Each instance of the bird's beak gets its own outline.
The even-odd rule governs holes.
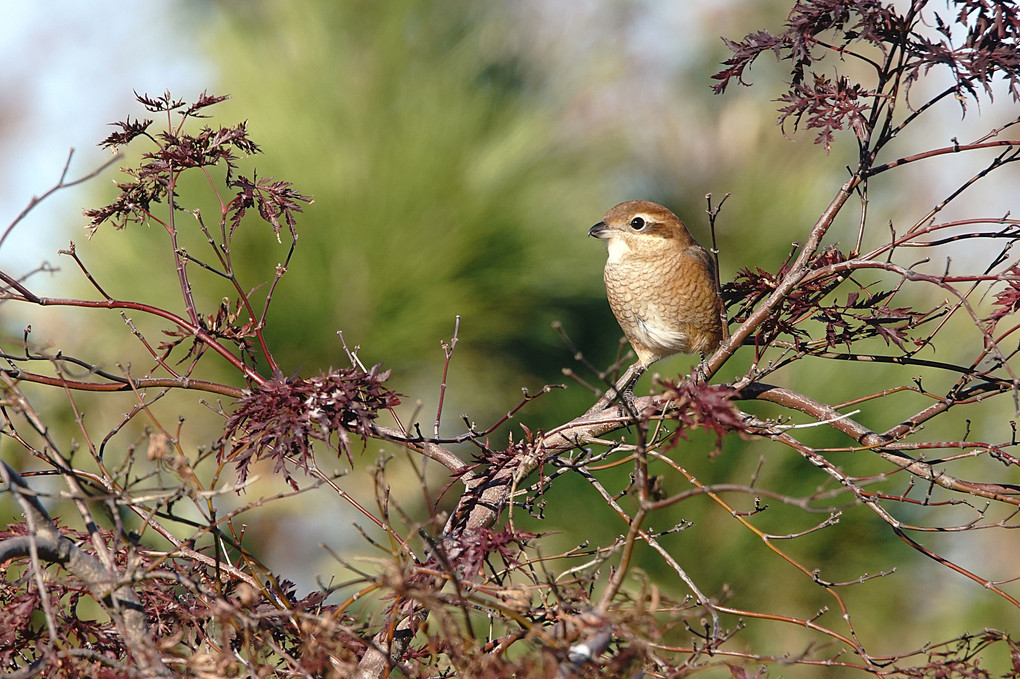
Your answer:
[[[591,227],[587,235],[597,238],[604,239],[608,237],[609,229],[605,222],[600,222]]]

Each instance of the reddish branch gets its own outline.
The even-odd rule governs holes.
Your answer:
[[[129,585],[130,575],[118,572],[82,550],[58,531],[36,495],[18,474],[5,462],[0,462],[0,477],[15,497],[25,513],[31,532],[20,538],[10,538],[0,541],[0,564],[19,557],[28,557],[33,561],[35,574],[41,574],[41,562],[59,564],[91,590],[95,598],[115,623],[131,656],[143,676],[169,677],[173,675],[165,665],[147,629],[145,609]],[[40,585],[38,594],[43,600],[51,630],[57,632],[50,616],[45,590]]]

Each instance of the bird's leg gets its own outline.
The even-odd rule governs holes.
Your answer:
[[[700,353],[700,360],[694,371],[695,381],[702,383],[708,383],[708,373],[706,363],[706,357],[704,353]]]
[[[633,391],[633,387],[637,378],[635,378],[620,394],[621,401],[628,412],[632,417],[636,419],[639,412],[636,403],[636,397]]]
[[[598,412],[607,408],[619,397],[631,415],[636,415],[638,411],[636,407],[633,389],[634,385],[647,369],[639,360],[629,367],[613,386],[609,388],[601,398],[589,409],[588,413]]]
[[[627,372],[632,374],[628,376],[626,372],[624,378],[619,381],[625,385],[619,393],[621,399],[630,414],[636,416],[638,411],[635,403],[636,399],[633,389],[636,383],[646,370],[646,366],[636,362]]]

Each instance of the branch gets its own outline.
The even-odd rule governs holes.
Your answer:
[[[248,379],[257,385],[263,385],[267,380],[223,346],[203,328],[194,324],[167,310],[144,303],[115,300],[89,300],[41,297],[35,295],[0,270],[0,279],[18,291],[21,296],[8,293],[0,293],[0,299],[8,299],[36,304],[40,306],[63,306],[108,309],[125,309],[138,311],[165,319],[194,335],[197,339],[223,357]]]
[[[1020,147],[1020,140],[999,140],[965,145],[957,144],[903,157],[885,164],[873,167],[865,173],[865,177],[871,177],[899,166],[938,156],[973,150],[992,148],[1011,147]]]
[[[925,480],[950,490],[1014,505],[1020,505],[1020,485],[979,483],[961,480],[936,468],[931,464],[912,458],[901,451],[886,446],[910,431],[919,424],[947,410],[953,403],[948,399],[933,405],[908,420],[912,425],[903,424],[883,434],[877,433],[826,405],[797,392],[767,384],[752,384],[741,390],[737,398],[766,400],[799,411],[821,421],[825,421],[834,429],[843,433],[862,445],[861,450],[871,451],[899,468]],[[998,390],[999,386],[988,384],[988,390]]]
[[[102,604],[115,623],[129,650],[145,676],[169,677],[173,675],[163,663],[148,633],[145,622],[146,614],[136,594],[121,578],[107,570],[98,560],[81,550],[70,540],[59,533],[35,494],[16,471],[0,460],[0,476],[35,525],[35,531],[30,535],[0,541],[0,563],[13,558],[36,555],[45,561],[62,565],[74,576],[88,586],[95,599]]]
[[[42,384],[81,391],[104,392],[126,392],[138,389],[157,388],[173,388],[197,390],[236,398],[240,398],[246,393],[244,389],[227,385],[184,377],[176,378],[119,378],[111,376],[111,382],[103,383],[78,381],[32,373],[18,369],[0,369],[0,373],[5,374],[13,380]]]
[[[845,183],[813,226],[808,239],[785,277],[778,283],[773,291],[748,317],[746,321],[732,331],[728,340],[724,340],[715,353],[705,361],[706,377],[715,374],[743,343],[752,334],[770,317],[809,272],[807,264],[818,248],[824,235],[833,222],[836,216],[862,180],[860,175],[856,174]]]
[[[38,197],[33,197],[19,215],[9,224],[0,237],[0,247],[21,221],[39,204],[61,189],[73,187],[96,177],[112,165],[123,158],[123,153],[117,153],[90,172],[74,180],[66,181],[74,151],[73,147],[69,152],[59,179],[55,185]]]

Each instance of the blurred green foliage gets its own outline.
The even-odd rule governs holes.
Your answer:
[[[301,223],[299,248],[271,316],[271,337],[284,365],[306,370],[345,361],[335,331],[362,348],[362,360],[394,368],[394,384],[404,393],[433,395],[444,357],[439,342],[450,339],[457,315],[462,318],[450,396],[482,417],[504,409],[520,388],[558,380],[558,369],[570,356],[549,325],[555,319],[575,328],[594,309],[604,321],[610,318],[601,307],[598,247],[586,240],[586,229],[602,212],[610,174],[619,164],[619,145],[612,137],[595,140],[563,134],[561,106],[546,91],[540,75],[532,73],[500,12],[470,2],[290,3],[221,4],[219,28],[209,39],[223,71],[222,88],[234,97],[219,115],[251,116],[251,133],[272,154],[258,160],[277,177],[285,177],[316,200]],[[265,262],[264,244],[255,242],[243,258]],[[616,341],[614,332],[587,339],[603,346]]]
[[[220,89],[234,98],[216,110],[226,120],[243,117],[268,155],[253,160],[262,173],[286,179],[316,200],[301,221],[298,251],[274,301],[268,334],[284,369],[306,372],[346,361],[333,331],[340,330],[368,365],[380,361],[393,370],[393,386],[433,411],[443,359],[440,343],[450,339],[457,314],[461,317],[460,341],[451,367],[447,422],[458,431],[461,411],[484,427],[517,401],[521,389],[561,382],[560,367],[578,367],[550,323],[559,320],[578,348],[599,367],[615,357],[620,333],[606,305],[601,278],[604,246],[586,237],[586,229],[617,201],[639,197],[663,201],[686,219],[702,242],[709,242],[704,194],[734,192],[720,219],[718,232],[724,279],[749,262],[773,269],[828,198],[818,192],[834,184],[842,170],[810,168],[803,158],[819,156],[817,149],[784,141],[763,112],[769,92],[748,89],[746,97],[711,97],[707,77],[724,52],[721,43],[707,41],[704,59],[659,72],[648,86],[675,85],[675,90],[648,92],[648,109],[626,103],[627,90],[649,77],[631,56],[628,36],[609,37],[582,55],[603,64],[543,62],[540,33],[552,28],[528,24],[528,13],[462,1],[437,4],[402,1],[383,3],[221,3],[207,43],[223,74]],[[547,396],[545,406],[527,411],[531,427],[558,424],[591,400],[582,389]],[[240,241],[237,260],[254,263],[250,281],[266,280],[281,248],[250,236]],[[617,9],[623,28],[643,14],[640,5],[624,3]],[[665,374],[688,370],[691,360],[680,357],[662,365]],[[751,119],[754,124],[734,134],[721,123]]]

